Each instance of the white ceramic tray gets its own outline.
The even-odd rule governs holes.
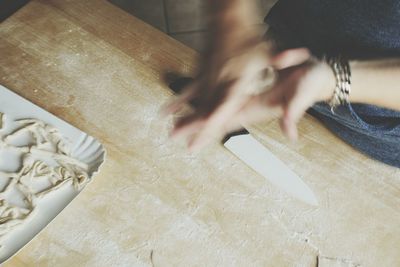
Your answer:
[[[57,129],[64,144],[68,147],[70,152],[69,156],[74,159],[87,165],[87,173],[90,181],[94,173],[98,171],[105,158],[105,151],[103,147],[97,140],[53,115],[26,100],[0,85],[0,113],[4,113],[5,117],[3,123],[3,127],[0,131],[0,137],[16,129],[22,123],[17,120],[26,119],[34,119],[42,121],[47,125],[51,126]],[[84,187],[78,189],[73,186],[71,181],[71,184],[65,184],[60,188],[37,201],[35,213],[27,222],[21,225],[5,236],[0,245],[0,263],[4,262],[16,253],[31,240],[50,222],[77,196]],[[21,169],[21,159],[17,154],[0,147],[0,191],[4,190],[7,184],[7,178],[4,173],[17,172]],[[22,139],[31,137],[22,134],[17,141],[21,144],[30,141]],[[10,198],[15,197],[11,194]]]

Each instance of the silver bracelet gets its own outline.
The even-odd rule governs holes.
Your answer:
[[[340,57],[333,57],[326,59],[326,61],[332,69],[334,73],[336,81],[336,84],[333,95],[330,101],[328,102],[331,108],[332,113],[334,113],[334,110],[337,106],[349,103],[349,97],[351,90],[351,72],[350,68],[349,61]]]

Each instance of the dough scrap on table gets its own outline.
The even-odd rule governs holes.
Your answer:
[[[0,171],[0,179],[4,179],[5,185],[0,192],[0,248],[3,247],[3,243],[8,234],[34,217],[37,210],[37,201],[67,185],[72,185],[75,190],[80,191],[90,180],[87,164],[76,159],[71,155],[69,147],[65,144],[58,130],[40,120],[34,119],[22,119],[14,121],[19,126],[12,131],[2,135],[0,133],[0,149],[5,148],[22,154],[19,171],[13,172],[8,172]],[[29,134],[32,138],[33,142],[25,146],[17,146],[12,144],[13,139],[23,134]],[[12,204],[7,200],[13,190],[17,190],[22,196],[23,207]],[[47,182],[47,186],[39,189],[34,189],[32,185],[38,181]],[[0,112],[0,131],[4,126],[4,120],[5,114]],[[49,164],[46,160],[57,163]]]

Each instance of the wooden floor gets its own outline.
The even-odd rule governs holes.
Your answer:
[[[207,34],[207,19],[205,15],[206,11],[205,0],[138,0],[109,0],[114,4],[120,7],[127,12],[141,19],[147,23],[166,33],[190,47],[198,51],[202,51],[206,42]],[[263,23],[263,19],[276,0],[250,0],[257,2],[259,13],[254,15],[257,17],[255,26],[264,30],[267,26]]]

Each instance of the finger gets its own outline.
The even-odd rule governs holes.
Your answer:
[[[201,118],[198,114],[192,114],[190,115],[185,117],[181,119],[175,124],[174,128],[169,136],[173,139],[177,139],[186,137],[192,135],[198,131],[204,126],[205,120],[202,116]]]
[[[234,81],[232,81],[219,86],[218,90],[214,90],[220,95],[215,95],[207,101],[203,102],[208,104],[201,106],[202,109],[198,109],[191,115],[185,117],[178,121],[175,125],[175,127],[172,132],[171,137],[175,139],[189,136],[194,134],[193,140],[190,143],[194,145],[200,142],[204,142],[204,140],[211,136],[213,131],[218,131],[215,120],[224,120],[220,115],[220,109],[224,110],[228,103],[232,103],[232,99],[239,98],[233,94],[235,88]],[[224,101],[224,99],[229,99],[229,101]],[[193,133],[198,132],[195,134]]]
[[[232,118],[232,119],[228,121],[224,127],[223,135],[234,131],[239,130],[245,126],[248,126],[262,121],[280,118],[283,113],[282,107],[280,105],[272,106],[268,105],[260,94],[259,96],[254,96],[243,106],[241,110],[236,113]]]
[[[282,109],[280,105],[280,101],[273,104],[271,104],[271,99],[267,98],[268,94],[264,95],[253,96],[240,111],[238,115],[238,119],[244,123],[254,123],[265,119],[269,117],[273,117],[280,116]],[[273,96],[278,97],[279,96]]]
[[[280,119],[280,126],[282,130],[282,132],[286,135],[289,140],[294,141],[298,140],[298,135],[297,124],[292,121],[286,117],[285,116]]]
[[[271,60],[271,64],[277,69],[283,69],[294,66],[299,65],[305,62],[311,58],[311,54],[309,50],[306,48],[295,48],[293,49],[289,49],[279,53],[272,58]]]
[[[224,136],[230,132],[243,128],[242,124],[237,123],[233,124],[234,120],[228,122],[222,127],[217,131],[202,131],[192,136],[191,137],[188,142],[188,147],[191,152],[195,152],[198,151],[203,148],[214,140],[218,140],[218,141],[222,140]]]
[[[211,113],[209,115],[204,122],[203,128],[197,133],[188,145],[191,150],[203,148],[205,144],[211,142],[209,141],[222,136],[226,133],[226,126],[228,123],[242,107],[247,100],[242,96],[237,96],[233,95],[228,97],[229,101],[222,102],[221,104],[217,105],[216,109]],[[234,90],[235,85],[230,89]]]
[[[287,135],[290,140],[298,140],[298,134],[297,125],[299,121],[304,114],[307,109],[313,103],[309,103],[309,101],[306,94],[299,95],[295,95],[289,100],[285,106],[281,122],[281,126],[283,131]]]
[[[225,134],[239,130],[244,127],[247,127],[260,122],[267,120],[276,119],[280,117],[281,116],[277,115],[282,113],[282,112],[280,107],[272,108],[272,109],[266,108],[258,110],[257,110],[253,108],[252,110],[248,112],[244,115],[241,114],[237,116],[235,116],[236,118],[228,122],[224,129],[225,129],[224,134]]]
[[[284,91],[281,89],[281,85],[279,84],[269,91],[259,95],[255,95],[249,98],[249,99],[242,107],[235,116],[232,116],[233,118],[227,126],[228,132],[232,131],[241,127],[241,125],[249,125],[268,119],[276,118],[281,117],[283,112],[282,107],[284,103],[283,96]]]
[[[161,110],[162,114],[167,115],[175,113],[182,109],[185,105],[195,97],[197,96],[199,88],[199,82],[196,81],[191,84],[186,88],[184,90],[178,97],[165,105]]]
[[[190,152],[197,152],[203,148],[211,142],[216,136],[204,136],[200,137],[197,135],[193,135],[191,139],[188,141],[188,145],[187,145]]]

